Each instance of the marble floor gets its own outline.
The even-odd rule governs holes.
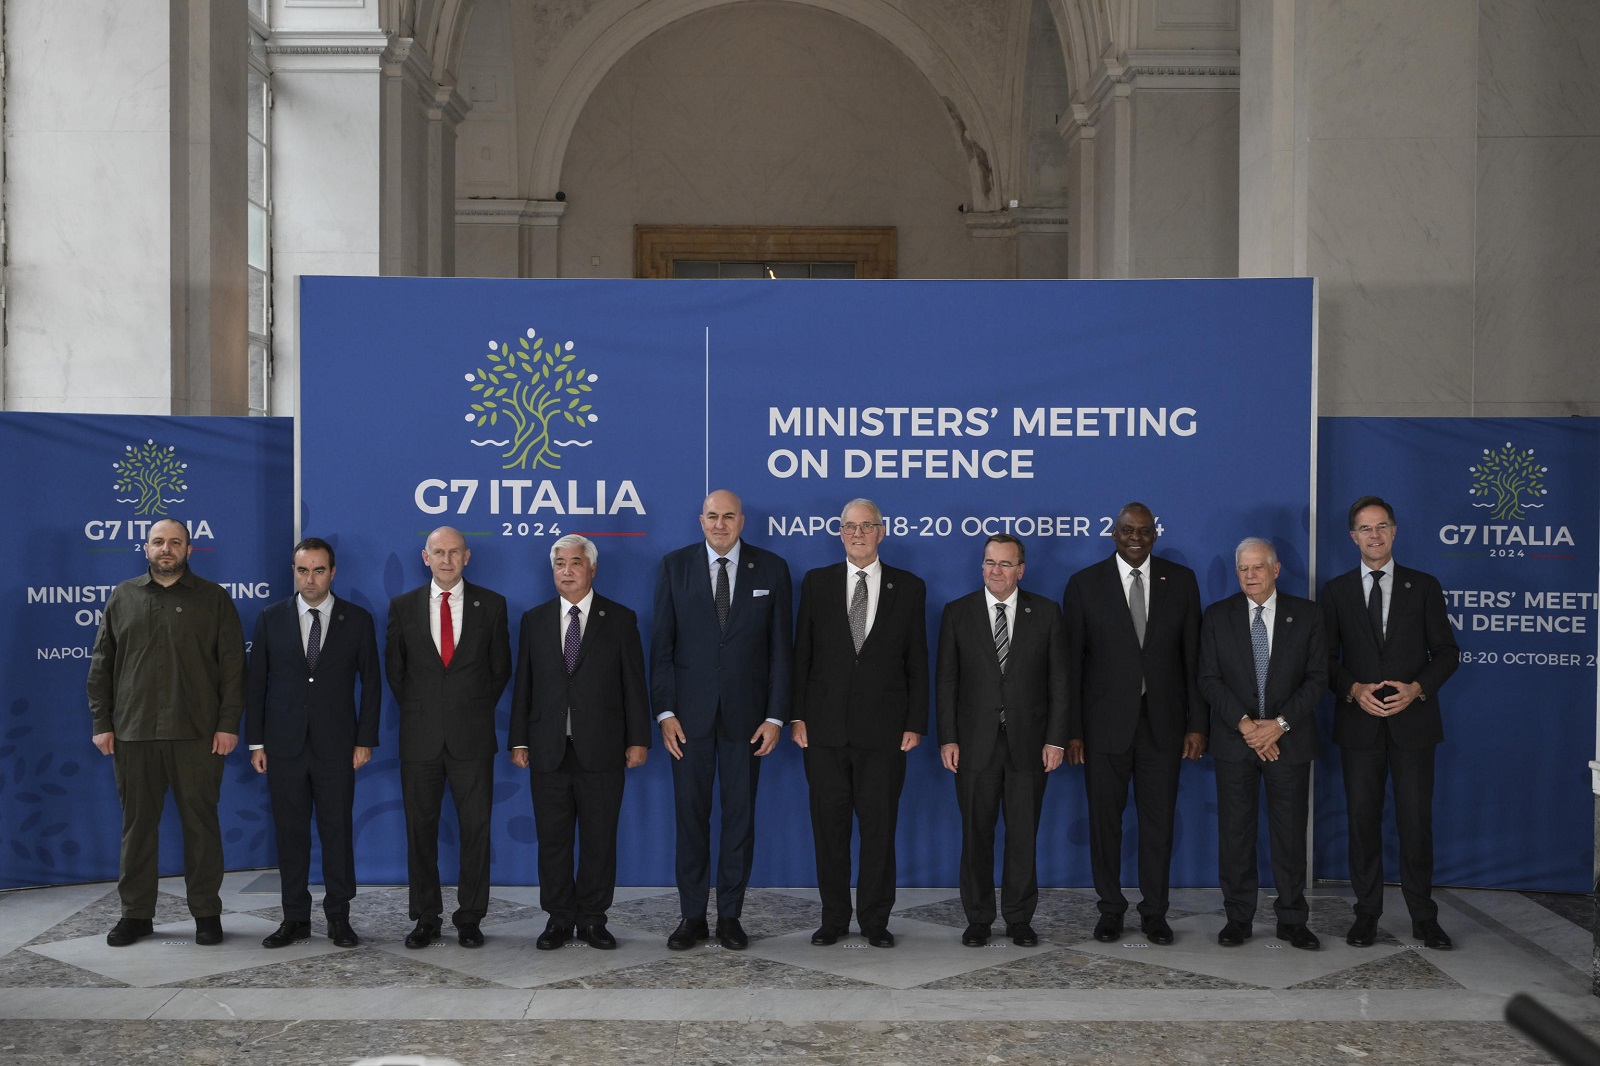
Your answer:
[[[856,935],[824,949],[808,943],[820,913],[813,890],[754,890],[743,917],[752,944],[741,953],[710,944],[680,954],[664,944],[677,918],[675,893],[662,889],[621,889],[609,923],[620,949],[600,952],[580,943],[542,953],[532,943],[545,924],[534,887],[497,887],[480,950],[462,949],[451,936],[420,952],[402,947],[408,922],[403,888],[364,888],[351,910],[361,947],[332,947],[318,915],[312,941],[271,952],[258,943],[281,920],[274,874],[229,873],[223,890],[226,938],[221,947],[196,947],[179,880],[163,881],[155,935],[121,950],[103,943],[119,912],[113,884],[89,884],[0,893],[0,1065],[345,1064],[366,1056],[441,1055],[468,1066],[504,1063],[641,1064],[1007,1064],[1542,1063],[1551,1061],[1500,1020],[1507,996],[1526,991],[1594,1037],[1600,1037],[1600,1000],[1591,995],[1593,902],[1589,897],[1439,889],[1440,921],[1456,940],[1454,952],[1429,951],[1414,942],[1398,894],[1389,900],[1379,943],[1365,950],[1344,944],[1350,908],[1338,885],[1317,885],[1310,924],[1324,942],[1318,953],[1291,949],[1262,921],[1244,947],[1224,949],[1214,939],[1224,920],[1216,890],[1180,890],[1173,895],[1174,945],[1156,947],[1132,930],[1114,945],[1094,942],[1095,898],[1083,890],[1046,890],[1035,923],[1042,943],[1026,950],[999,938],[983,949],[961,946],[962,912],[953,889],[902,890],[892,925],[898,947],[874,950]]]

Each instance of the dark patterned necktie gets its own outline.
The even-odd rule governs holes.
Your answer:
[[[716,560],[719,566],[715,591],[715,607],[720,630],[726,630],[731,604],[730,585],[727,568],[730,561],[725,557],[720,557]]]
[[[322,639],[322,630],[320,620],[320,610],[313,608],[309,611],[311,618],[311,624],[306,649],[306,659],[308,668],[314,670],[317,664],[320,654]]]
[[[569,675],[574,672],[578,657],[581,641],[580,611],[578,605],[572,605],[569,610],[569,622],[565,633],[564,646],[564,658],[566,670]]]
[[[1006,613],[1006,605],[998,602],[995,606],[996,615],[993,632],[999,666],[1003,675],[1006,671],[1010,645],[1010,639]]]

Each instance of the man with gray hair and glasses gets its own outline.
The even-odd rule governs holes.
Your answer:
[[[1314,602],[1280,591],[1276,584],[1281,567],[1272,543],[1254,536],[1241,541],[1234,552],[1240,592],[1210,606],[1203,617],[1198,680],[1211,712],[1210,750],[1215,760],[1219,831],[1219,874],[1227,922],[1216,938],[1223,947],[1238,947],[1251,938],[1258,898],[1257,833],[1260,792],[1265,785],[1273,873],[1276,889],[1276,936],[1297,948],[1315,951],[1321,944],[1307,927],[1306,838],[1312,761],[1318,750],[1314,713],[1327,679],[1327,655],[1321,616]]]
[[[792,739],[803,749],[823,917],[811,943],[827,947],[847,933],[851,914],[850,891],[852,821],[860,830],[860,857],[855,913],[862,932],[872,947],[891,948],[896,941],[886,925],[896,897],[895,848],[898,806],[906,771],[906,752],[918,745],[927,728],[929,691],[924,582],[913,574],[881,563],[877,550],[886,533],[879,507],[870,500],[855,499],[844,507],[839,525],[846,561],[809,571],[803,581],[795,633]]]

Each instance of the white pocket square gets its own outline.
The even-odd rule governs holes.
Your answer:
[[[770,595],[770,590],[766,589],[754,589],[752,592],[752,597],[764,597]]]

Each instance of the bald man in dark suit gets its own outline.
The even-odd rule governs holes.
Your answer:
[[[1090,824],[1091,867],[1101,915],[1093,934],[1098,941],[1111,942],[1121,935],[1127,903],[1120,881],[1122,824],[1131,779],[1139,821],[1138,859],[1141,929],[1152,944],[1169,945],[1174,937],[1166,918],[1175,814],[1181,759],[1199,759],[1205,750],[1209,724],[1197,681],[1201,612],[1197,580],[1190,568],[1150,555],[1159,533],[1152,511],[1143,503],[1129,503],[1119,512],[1111,534],[1117,551],[1108,559],[1081,570],[1068,580],[1063,607],[1072,680],[1067,761],[1084,764]]]

